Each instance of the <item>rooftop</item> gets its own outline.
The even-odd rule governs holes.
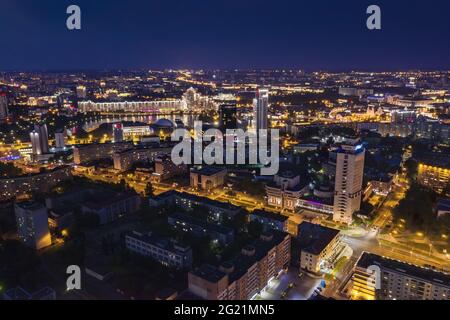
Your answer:
[[[329,244],[330,242],[338,236],[340,232],[339,230],[330,228],[304,221],[298,227],[298,234],[297,239],[298,239],[301,250],[316,255],[320,254]]]
[[[156,234],[151,232],[143,233],[136,231],[131,231],[126,234],[126,236],[137,239],[144,242],[151,244],[160,248],[168,251],[175,252],[184,253],[190,250],[191,247],[180,244],[169,238],[160,236]]]
[[[37,202],[32,201],[29,201],[25,202],[17,203],[16,206],[24,210],[30,210],[32,211],[41,209],[46,207],[44,205]]]
[[[221,271],[216,267],[212,265],[206,264],[205,264],[200,267],[193,270],[192,273],[193,274],[197,276],[210,282],[216,283],[217,282],[224,278],[226,275],[225,273]]]
[[[219,225],[218,224],[208,223],[198,219],[193,218],[193,217],[188,214],[180,213],[174,213],[170,215],[169,214],[169,218],[184,222],[188,224],[195,225],[203,228],[204,229],[216,232],[222,234],[228,234],[233,233],[233,229]]]
[[[211,176],[217,174],[221,172],[226,171],[226,169],[218,167],[210,166],[205,166],[201,167],[193,168],[190,172],[195,173],[207,176]]]
[[[289,219],[287,216],[283,216],[283,215],[270,212],[264,210],[256,209],[250,214],[256,216],[272,220],[283,222],[287,221]]]
[[[433,283],[437,285],[443,286],[450,287],[450,275],[444,273],[421,267],[411,264],[381,256],[371,253],[363,252],[356,265],[361,268],[366,268],[372,265],[377,265],[385,269],[411,277],[425,280]]]

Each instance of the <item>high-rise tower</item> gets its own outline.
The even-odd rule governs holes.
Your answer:
[[[361,199],[364,167],[365,152],[364,148],[357,139],[347,140],[348,141],[335,151],[336,155],[336,164],[335,187],[334,201],[333,218],[334,221],[346,224],[351,224],[353,220],[353,213],[360,210]]]
[[[254,111],[253,126],[257,131],[261,129],[268,129],[268,115],[269,93],[269,89],[259,88],[256,93],[256,96],[253,102],[254,107]]]

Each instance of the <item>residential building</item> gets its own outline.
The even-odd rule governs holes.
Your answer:
[[[187,172],[187,165],[183,163],[179,165],[175,165],[172,160],[169,154],[165,154],[160,156],[159,156],[154,159],[155,168],[154,172],[152,176],[152,180],[159,183],[167,180],[176,176],[181,175]]]
[[[417,180],[420,184],[434,190],[440,194],[449,183],[450,179],[450,161],[445,159],[441,159],[444,161],[440,161],[436,158],[433,160],[423,160],[419,163],[418,167],[418,171]]]
[[[120,143],[110,143],[98,144],[98,143],[82,145],[78,146],[73,149],[74,163],[77,165],[88,162],[101,159],[113,157],[112,156],[114,153],[132,148],[133,144],[130,142],[122,142]]]
[[[23,288],[19,286],[19,287],[12,288],[7,290],[3,293],[3,299],[6,300],[56,300],[56,293],[54,289],[50,287],[45,287],[41,289],[31,293]]]
[[[234,231],[231,229],[214,223],[210,223],[194,218],[190,215],[181,213],[174,213],[168,216],[168,224],[175,230],[181,231],[192,235],[198,237],[209,237],[212,241],[216,241],[221,244],[228,245],[232,243],[234,239]]]
[[[39,173],[10,178],[0,179],[0,201],[8,200],[17,197],[19,198],[29,196],[34,192],[41,193],[45,193],[50,191],[58,184],[64,181],[71,180],[72,178],[72,174],[70,166],[62,166],[51,170]]]
[[[170,151],[170,148],[132,148],[124,150],[118,151],[113,154],[114,169],[122,172],[128,170],[136,163],[141,162],[145,162],[154,161],[158,157],[165,154]]]
[[[352,286],[351,297],[355,300],[450,300],[450,275],[397,260],[377,255],[373,253],[363,252],[355,266],[354,273],[352,279]]]
[[[134,213],[140,209],[141,199],[137,194],[131,193],[126,193],[124,194],[118,194],[113,197],[105,199],[98,201],[91,201],[82,205],[82,212],[94,214],[98,216],[100,225],[103,225],[114,221],[126,215]]]
[[[291,246],[291,239],[289,234],[275,230],[261,234],[261,238],[244,247],[238,255],[230,261],[223,262],[220,266],[204,265],[188,273],[189,291],[201,298],[209,300],[247,300],[251,299],[261,292],[271,280],[287,269],[290,263],[291,254],[290,250]]]
[[[187,211],[191,210],[196,206],[201,207],[208,211],[210,219],[216,221],[222,221],[233,217],[242,210],[241,208],[230,203],[222,202],[210,199],[206,197],[202,197],[192,194],[171,190],[150,198],[149,201],[150,206],[158,206],[170,204],[179,206]]]
[[[190,247],[182,245],[170,239],[159,236],[151,232],[144,233],[133,231],[125,235],[125,243],[127,250],[143,256],[148,256],[163,265],[179,269],[190,268],[192,265],[192,251]]]
[[[51,237],[49,230],[47,209],[45,206],[35,202],[15,203],[15,213],[19,238],[25,245],[34,249],[38,250],[51,245],[52,244]]]
[[[250,213],[250,221],[257,221],[262,224],[265,230],[269,230],[273,229],[286,232],[288,231],[288,223],[289,217],[278,214],[262,210],[257,209]]]

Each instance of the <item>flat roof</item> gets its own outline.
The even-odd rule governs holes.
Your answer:
[[[283,222],[287,221],[289,218],[280,214],[278,214],[259,209],[255,209],[250,215],[254,215],[260,217],[272,220]]]
[[[32,201],[28,201],[26,202],[16,203],[16,206],[25,210],[36,210],[44,208],[46,208],[43,204],[36,202]]]
[[[195,173],[208,176],[214,175],[221,172],[226,171],[226,170],[227,169],[218,167],[210,166],[202,166],[204,167],[194,168],[190,171],[193,173]]]
[[[169,238],[158,235],[152,232],[143,233],[135,231],[131,231],[126,234],[126,236],[137,239],[146,243],[148,243],[168,251],[181,253],[185,253],[191,249],[189,246],[178,243]]]
[[[363,252],[360,257],[356,265],[361,268],[367,268],[372,265],[377,265],[389,271],[400,273],[406,276],[422,279],[440,286],[450,287],[450,274],[440,272],[425,268],[415,265],[381,256],[373,253]]]
[[[225,273],[221,271],[216,267],[212,265],[208,264],[204,264],[198,268],[194,269],[191,273],[198,277],[199,277],[206,280],[210,282],[217,282],[224,278],[226,275]]]
[[[320,254],[329,244],[334,238],[338,236],[340,232],[339,230],[304,221],[298,226],[298,234],[297,238],[299,242],[300,248],[302,250],[310,253],[316,255]]]
[[[208,223],[193,217],[188,214],[180,213],[174,213],[169,215],[169,219],[170,218],[177,220],[182,221],[189,224],[201,227],[207,230],[213,231],[218,233],[226,235],[234,232],[232,229],[227,227],[211,223]]]

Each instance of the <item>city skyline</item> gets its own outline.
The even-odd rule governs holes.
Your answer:
[[[357,313],[358,303],[344,303],[349,300],[450,300],[450,83],[449,0],[388,0],[296,0],[198,0],[181,2],[177,0],[59,0],[0,0],[0,242],[0,300],[167,300],[172,302],[148,304],[169,316],[279,316],[290,308],[299,309],[294,300],[343,301],[337,304]],[[305,303],[318,315],[323,311],[316,303]]]

